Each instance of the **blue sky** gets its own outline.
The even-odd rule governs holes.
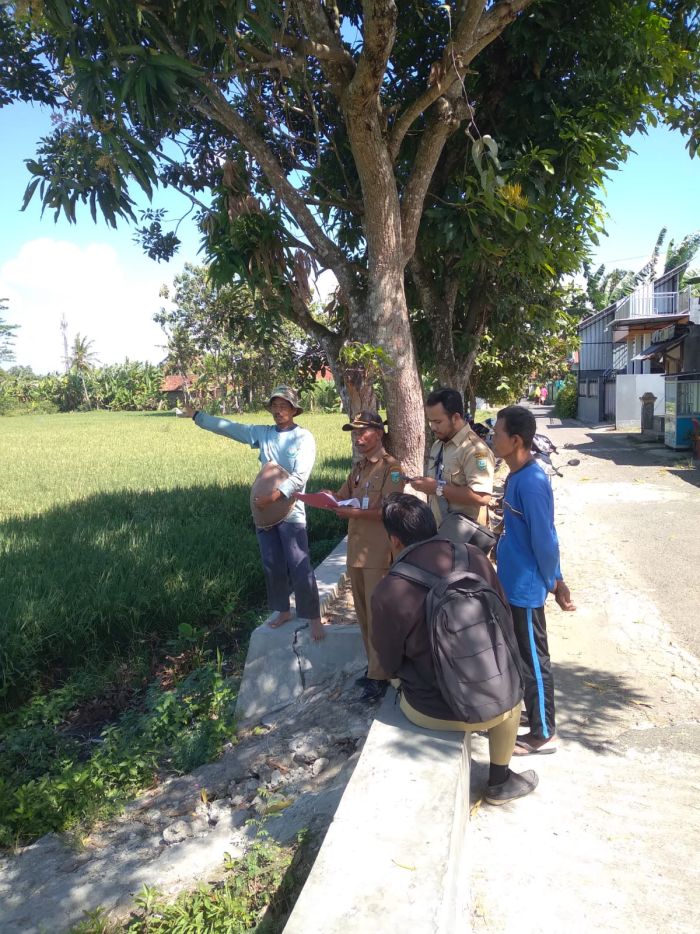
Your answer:
[[[184,220],[177,233],[184,242],[177,257],[167,264],[150,261],[133,241],[133,231],[124,223],[115,231],[100,220],[94,225],[86,208],[79,213],[78,225],[70,225],[62,218],[55,224],[51,213],[41,218],[39,200],[33,201],[24,213],[19,210],[29,176],[23,160],[34,155],[36,141],[50,129],[48,115],[37,107],[15,105],[0,109],[0,218],[0,297],[9,298],[8,322],[21,325],[16,338],[16,362],[43,372],[60,369],[62,350],[59,322],[65,314],[70,338],[77,332],[92,338],[99,361],[106,364],[130,358],[157,361],[163,357],[163,336],[151,317],[161,307],[160,286],[171,283],[186,261],[197,262],[198,236],[192,220]],[[637,269],[648,259],[661,226],[669,227],[668,238],[678,239],[700,227],[700,159],[690,160],[681,135],[657,127],[646,136],[637,135],[632,142],[635,150],[624,167],[610,178],[604,198],[609,218],[606,225],[609,235],[595,252],[595,263]],[[157,194],[157,206],[165,206],[176,216],[186,213],[189,202],[174,193]]]

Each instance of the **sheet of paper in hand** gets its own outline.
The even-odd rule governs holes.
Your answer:
[[[312,493],[297,494],[297,499],[308,505],[318,508],[333,509],[342,506],[348,506],[356,508],[360,508],[360,503],[357,498],[353,498],[345,500],[336,500],[335,497],[324,492]]]
[[[268,496],[276,490],[284,480],[290,478],[288,473],[283,467],[271,461],[263,465],[251,487],[250,500],[250,507],[254,522],[257,528],[265,530],[282,522],[294,507],[294,498],[281,497],[275,502],[263,508],[258,507],[255,501],[255,497]]]

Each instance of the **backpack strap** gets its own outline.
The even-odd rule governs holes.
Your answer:
[[[448,586],[453,582],[462,578],[465,573],[469,571],[470,563],[468,550],[466,545],[456,544],[447,539],[443,539],[439,535],[408,547],[402,554],[401,560],[397,562],[389,571],[389,573],[425,587],[431,589],[441,583],[446,582]],[[411,552],[428,541],[432,542],[439,541],[447,541],[452,545],[453,557],[453,571],[445,577],[430,572],[415,565],[407,563],[405,559]]]
[[[389,570],[389,574],[420,585],[430,590],[440,582],[443,581],[441,577],[416,566],[416,565],[409,564],[402,560],[396,564]]]

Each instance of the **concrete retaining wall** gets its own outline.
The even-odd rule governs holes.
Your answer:
[[[469,877],[465,840],[469,810],[470,735],[437,732],[416,728],[401,714],[394,689],[390,688],[372,725],[359,760],[347,786],[308,879],[285,929],[285,934],[302,934],[322,930],[324,934],[366,934],[368,930],[409,929],[428,934],[451,934],[467,930]],[[258,721],[291,703],[305,688],[323,683],[339,671],[359,672],[367,665],[358,625],[332,625],[321,643],[313,643],[305,622],[294,620],[276,630],[263,623],[252,635],[237,705],[237,717],[242,724]],[[344,540],[316,571],[323,608],[335,597],[345,570],[346,544]]]
[[[365,934],[369,931],[410,930],[427,934],[454,934],[468,930],[469,865],[466,832],[469,815],[469,734],[427,731],[409,724],[399,709],[394,690],[390,689],[372,726],[359,761],[345,791],[314,865],[285,929],[285,934],[303,934],[321,930],[326,934]]]
[[[311,639],[307,622],[295,619],[274,630],[264,623],[252,633],[236,707],[236,716],[239,724],[246,725],[286,706],[299,696],[306,687],[323,683],[339,671],[361,671],[367,664],[358,625],[334,625],[327,628],[326,638],[317,644]],[[323,613],[336,595],[345,573],[347,542],[345,538],[315,571]]]

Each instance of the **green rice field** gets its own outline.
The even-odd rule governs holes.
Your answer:
[[[243,641],[264,610],[264,584],[248,502],[250,483],[258,471],[257,451],[196,428],[189,419],[178,419],[169,413],[91,413],[0,418],[0,709],[9,710],[33,696],[64,683],[77,672],[107,668],[122,660],[157,652],[185,626],[220,626]],[[308,489],[337,488],[347,474],[350,452],[349,436],[340,431],[344,415],[302,415],[298,423],[314,432],[319,453]],[[344,534],[344,524],[329,512],[309,509],[309,533],[314,563],[318,563]],[[268,421],[267,413],[239,417],[243,421]]]

